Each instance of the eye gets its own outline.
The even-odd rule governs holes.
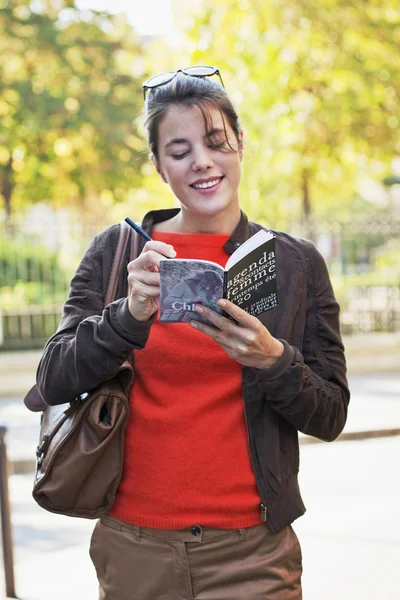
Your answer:
[[[174,160],[179,160],[185,157],[188,153],[189,152],[183,152],[185,153],[177,154],[173,154],[171,155]]]
[[[227,146],[227,140],[224,138],[218,137],[220,138],[209,139],[208,143],[208,147],[216,150],[221,149]]]

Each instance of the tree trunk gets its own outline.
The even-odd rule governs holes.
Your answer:
[[[309,186],[309,173],[305,170],[303,170],[302,177],[302,187],[303,197],[302,195],[303,203],[303,217],[306,222],[309,219],[311,214],[310,193]]]
[[[308,239],[315,241],[315,237],[316,239],[314,224],[312,216],[310,194],[310,174],[305,168],[302,173],[302,202],[303,222],[305,230],[305,234]]]
[[[1,193],[4,199],[6,216],[5,217],[5,221],[6,231],[11,235],[13,234],[12,217],[12,205],[11,200],[14,187],[14,183],[12,179],[12,158],[10,158],[4,169],[3,176],[1,183]]]

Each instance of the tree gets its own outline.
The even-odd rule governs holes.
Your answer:
[[[14,0],[9,3],[3,0],[0,14],[0,190],[5,206],[7,218],[11,216],[13,205],[50,199],[56,205],[74,203],[92,208],[91,199],[100,197],[102,211],[115,200],[122,200],[131,188],[139,185],[141,180],[141,166],[147,159],[143,142],[137,133],[136,118],[142,106],[141,88],[133,72],[141,76],[141,51],[132,30],[121,17],[93,11],[79,11],[72,0],[59,0],[56,9],[51,1]]]
[[[188,52],[183,61],[188,64],[217,63],[243,117],[248,150],[242,196],[244,205],[258,218],[270,221],[284,216],[310,219],[313,211],[320,215],[337,215],[353,195],[358,177],[366,174],[381,179],[388,170],[391,160],[400,153],[400,27],[400,15],[396,0],[359,0],[349,3],[344,0],[319,0],[311,3],[306,0],[252,0],[240,0],[234,4],[229,0],[203,0],[191,15],[180,2],[176,17],[179,25],[186,30]]]

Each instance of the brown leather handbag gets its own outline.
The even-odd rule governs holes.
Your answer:
[[[37,450],[37,463],[33,491],[33,497],[38,504],[49,511],[75,517],[97,518],[105,514],[111,508],[122,475],[124,447],[124,433],[129,414],[129,401],[121,381],[121,377],[116,376],[89,393],[82,394],[72,402],[51,406],[45,404],[36,386],[26,395],[25,404],[32,410],[42,410],[40,440]],[[138,237],[126,223],[121,223],[119,241],[114,258],[105,299],[105,306],[115,299],[117,284],[128,242],[132,235],[130,259],[137,255]],[[125,377],[132,368],[129,363],[124,363],[125,370]]]

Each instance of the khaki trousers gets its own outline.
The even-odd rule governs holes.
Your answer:
[[[183,530],[166,530],[138,527],[118,520],[112,517],[103,517],[96,525],[92,537],[90,554],[96,569],[100,587],[100,600],[302,600],[301,583],[302,563],[300,545],[291,526],[276,534],[269,533],[265,524],[234,530],[223,530],[196,526]]]

